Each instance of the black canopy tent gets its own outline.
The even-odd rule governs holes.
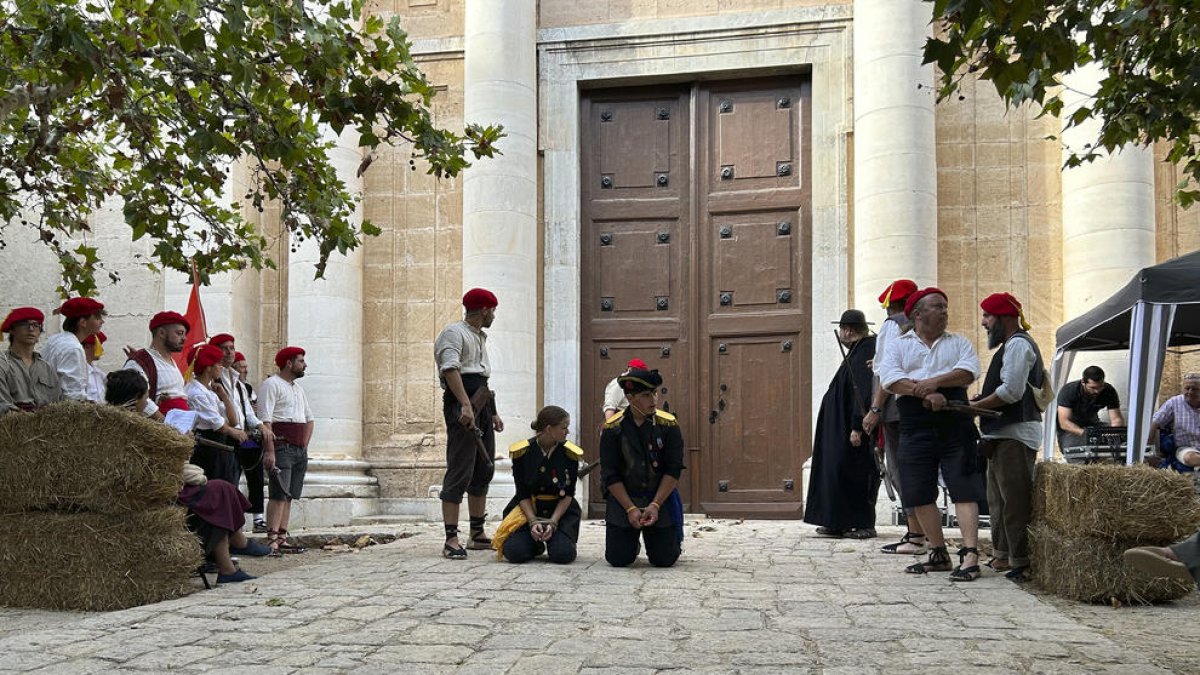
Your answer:
[[[1057,347],[1051,370],[1051,377],[1057,391],[1064,385],[1075,351],[1130,350],[1128,446],[1127,463],[1140,460],[1141,440],[1147,433],[1167,348],[1200,344],[1200,250],[1140,270],[1127,285],[1095,308],[1063,325],[1056,332]],[[1047,459],[1053,454],[1057,414],[1049,414],[1045,416],[1044,455]]]

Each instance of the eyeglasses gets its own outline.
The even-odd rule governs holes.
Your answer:
[[[32,330],[36,332],[39,332],[43,330],[43,325],[40,323],[30,321],[14,324],[13,329],[19,329],[23,328]]]

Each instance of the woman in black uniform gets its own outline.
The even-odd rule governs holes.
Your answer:
[[[514,444],[509,447],[516,494],[504,510],[505,520],[495,537],[496,547],[505,559],[514,563],[524,563],[545,551],[552,563],[568,564],[576,558],[581,509],[574,497],[583,449],[567,440],[570,418],[566,410],[556,406],[547,406],[540,411],[531,426],[536,433],[534,437]]]

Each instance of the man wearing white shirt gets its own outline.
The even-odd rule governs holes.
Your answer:
[[[1000,419],[980,419],[983,440],[980,444],[980,454],[988,458],[987,491],[993,546],[991,567],[997,571],[1006,571],[1006,578],[1019,582],[1027,580],[1030,561],[1027,531],[1032,515],[1034,468],[1037,450],[1041,442],[1042,418],[1032,388],[1041,388],[1044,371],[1040,352],[1028,333],[1021,303],[1009,293],[994,293],[981,302],[983,326],[987,329],[989,348],[996,349],[975,406],[1000,411]]]
[[[240,477],[240,466],[235,453],[236,446],[247,439],[245,433],[233,427],[233,407],[227,393],[217,384],[221,376],[223,355],[220,349],[210,345],[202,344],[193,348],[188,361],[192,365],[193,379],[185,386],[190,410],[196,413],[195,433],[199,439],[206,439],[214,444],[198,442],[192,456],[191,463],[201,467],[208,478],[224,480],[236,486]]]
[[[240,371],[234,366],[237,355],[235,338],[231,334],[221,333],[210,338],[209,344],[220,348],[223,354],[220,384],[231,400],[234,411],[234,428],[244,431],[249,437],[237,447],[237,455],[246,480],[248,496],[255,531],[267,532],[263,508],[265,484],[262,464],[263,448],[260,438],[268,432],[257,417],[250,399],[249,387],[240,379]]]
[[[285,553],[299,553],[305,550],[287,540],[291,501],[301,497],[308,459],[307,448],[314,429],[313,415],[305,392],[296,381],[304,376],[306,368],[305,352],[301,347],[289,346],[279,350],[275,357],[278,373],[266,379],[259,387],[259,414],[264,427],[264,445],[263,464],[270,477],[267,510],[268,543],[274,551]]]
[[[972,344],[965,337],[948,332],[948,302],[944,291],[931,287],[913,293],[906,302],[906,311],[915,328],[897,338],[884,355],[879,372],[882,385],[898,397],[901,435],[898,456],[903,493],[902,506],[913,509],[926,534],[930,548],[928,560],[906,567],[906,572],[916,574],[952,570],[951,581],[971,581],[979,577],[978,542],[978,504],[985,496],[976,458],[977,431],[972,420],[946,410],[948,400],[966,401],[966,387],[979,376],[979,360]],[[959,551],[960,565],[953,568],[945,543],[937,501],[939,467],[955,506],[964,545]]]
[[[897,459],[900,431],[900,417],[895,398],[880,384],[879,373],[884,354],[889,345],[905,331],[912,328],[904,311],[906,299],[918,290],[916,283],[908,279],[898,279],[888,286],[877,299],[889,315],[880,327],[876,339],[876,349],[873,361],[873,396],[870,409],[863,419],[863,430],[871,436],[878,425],[883,442],[884,458],[887,474],[886,478],[897,498],[902,499],[903,491],[899,478],[900,472]],[[907,531],[900,541],[881,546],[881,552],[891,554],[918,555],[926,552],[925,535],[920,523],[911,509],[906,509]]]
[[[103,304],[91,298],[77,297],[68,300],[54,312],[64,316],[63,331],[49,337],[41,351],[43,358],[56,369],[64,399],[84,401],[88,400],[88,363],[82,343],[84,339],[99,332],[104,323],[106,314]]]
[[[183,376],[171,355],[182,351],[191,324],[181,315],[171,311],[163,311],[153,316],[148,325],[153,338],[149,348],[131,352],[123,368],[136,370],[146,379],[149,386],[149,401],[146,412],[152,414],[151,407],[164,416],[171,409],[188,410],[188,400]]]

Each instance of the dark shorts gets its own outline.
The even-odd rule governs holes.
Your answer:
[[[976,438],[973,425],[956,424],[952,425],[901,429],[900,442],[897,455],[902,487],[902,506],[910,508],[936,503],[938,496],[938,475],[940,470],[953,503],[978,502],[987,498],[974,449]]]
[[[458,504],[462,502],[463,495],[486,496],[494,473],[494,465],[486,461],[479,451],[477,438],[474,431],[463,426],[458,421],[460,407],[454,397],[447,392],[443,402],[443,411],[447,429],[446,472],[440,494],[441,501]],[[494,407],[490,405],[481,411],[477,411],[475,422],[478,427],[484,430],[482,441],[489,458],[495,455],[495,439],[491,417],[494,412]]]
[[[306,449],[287,443],[277,442],[275,450],[276,470],[269,480],[269,500],[286,501],[290,493],[290,499],[299,499],[302,495],[304,481],[307,469],[308,459]],[[283,493],[286,488],[287,494]]]

